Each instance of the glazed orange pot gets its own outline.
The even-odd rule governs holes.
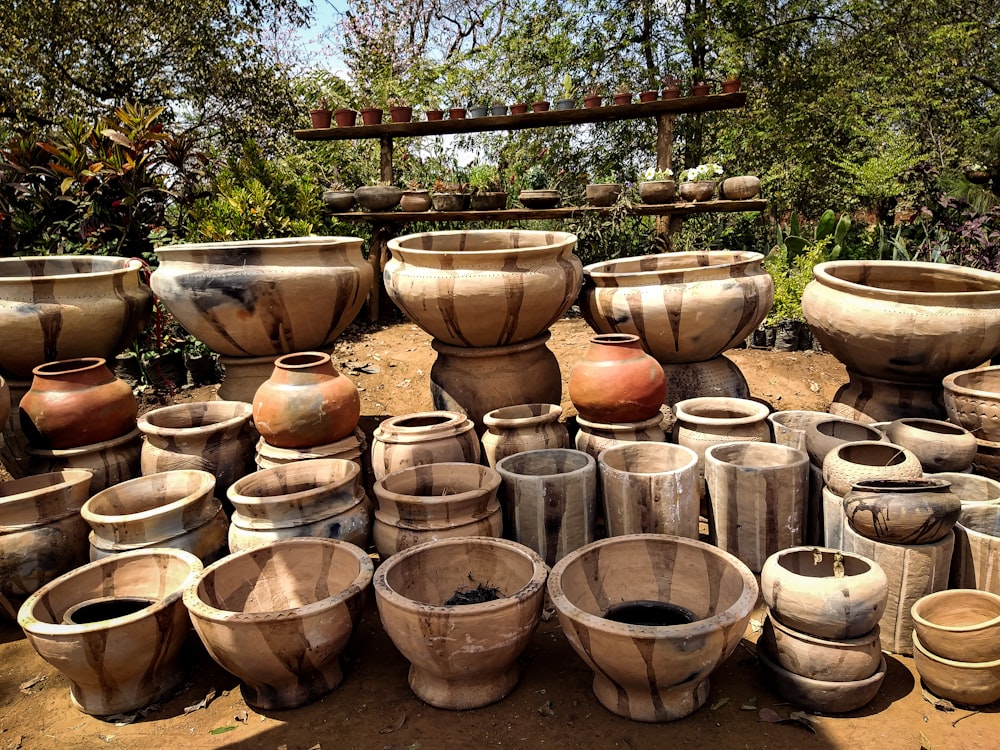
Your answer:
[[[639,337],[634,334],[597,334],[590,339],[590,346],[582,359],[577,362],[570,374],[568,386],[570,399],[582,418],[593,422],[612,423],[635,422],[653,417],[658,413],[666,396],[665,376],[657,361],[643,351]]]

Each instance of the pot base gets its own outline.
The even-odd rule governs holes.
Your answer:
[[[337,658],[323,665],[321,669],[310,669],[304,665],[297,665],[295,674],[290,672],[288,680],[268,684],[260,683],[251,684],[243,680],[240,681],[241,693],[246,704],[257,711],[272,710],[285,710],[299,707],[319,699],[339,686],[343,680],[343,671]]]
[[[916,383],[886,380],[864,376],[848,369],[849,382],[838,390],[829,409],[830,414],[869,424],[875,422],[889,422],[908,417],[917,417],[941,420],[947,420],[943,397],[943,389],[940,383]]]
[[[516,661],[501,673],[480,674],[460,681],[443,679],[411,665],[409,673],[409,684],[415,695],[425,702],[438,708],[453,710],[465,710],[483,707],[502,700],[515,688],[520,676],[520,669]]]
[[[594,674],[593,691],[599,702],[611,712],[628,719],[647,722],[667,722],[685,718],[705,704],[710,692],[710,681],[708,677],[695,685],[685,684],[663,689],[652,689],[648,692],[629,691],[624,687],[599,674]]]

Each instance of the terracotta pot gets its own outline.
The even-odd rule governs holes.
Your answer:
[[[444,111],[437,109],[430,109],[426,111],[426,116],[428,121],[438,121],[443,120]]]
[[[971,507],[963,502],[963,508],[955,528],[955,545],[950,576],[950,587],[973,588],[1000,595],[1000,505],[985,505],[981,507]]]
[[[674,201],[676,183],[672,180],[657,180],[655,181],[641,181],[638,186],[639,196],[643,203],[650,204],[666,204]]]
[[[471,463],[440,462],[400,469],[376,481],[373,488],[378,502],[373,529],[374,544],[382,561],[403,550],[427,541],[457,537],[476,536],[499,537],[503,531],[503,521],[498,493],[502,478],[494,469]]]
[[[761,266],[764,257],[758,253],[713,251],[709,252],[670,253],[621,259],[588,265],[584,271],[584,285],[579,297],[581,311],[588,324],[598,333],[631,333],[639,336],[646,350],[662,364],[697,362],[710,360],[745,339],[766,316],[773,302],[773,280]]]
[[[597,510],[597,464],[590,455],[571,449],[545,449],[523,452],[501,459],[497,464],[497,471],[503,479],[501,494],[507,518],[508,535],[540,554],[547,565],[552,565],[567,554],[595,539]]]
[[[666,405],[672,408],[677,402],[693,398],[713,396],[749,399],[751,394],[746,379],[736,364],[725,356],[719,355],[705,361],[685,363],[661,363],[667,383],[667,392]]]
[[[547,209],[557,207],[561,199],[561,195],[558,190],[548,189],[538,189],[534,190],[521,190],[518,195],[518,199],[525,208],[532,209]]]
[[[722,81],[721,86],[722,93],[727,94],[739,92],[741,85],[741,79],[737,77],[733,77]]]
[[[888,442],[866,441],[859,441],[842,444],[833,448],[826,456],[823,463],[823,475],[826,486],[831,492],[842,497],[849,493],[855,483],[873,479],[892,480],[920,479],[923,473],[920,462],[914,454],[906,449]]]
[[[920,418],[903,418],[890,423],[885,430],[886,437],[893,443],[909,449],[917,456],[926,472],[931,473],[950,471],[960,472],[969,468],[974,460],[977,450],[976,438],[967,430],[949,422]]]
[[[847,370],[849,382],[839,388],[829,408],[830,414],[865,423],[889,422],[906,417],[915,417],[931,419],[943,419],[946,415],[942,391],[936,382],[916,383],[872,378]]]
[[[515,103],[510,105],[510,115],[519,115],[526,114],[528,110],[529,106],[527,103]]]
[[[436,707],[457,710],[476,708],[501,700],[515,687],[519,677],[518,657],[526,649],[541,618],[547,569],[539,555],[520,544],[505,540],[475,536],[424,543],[400,552],[378,567],[373,581],[381,623],[396,647],[410,663],[409,685],[418,698]],[[446,603],[476,590],[494,589],[498,599],[461,604]],[[428,638],[427,633],[447,633],[447,637]],[[435,570],[435,576],[424,575],[427,570]]]
[[[124,435],[110,440],[75,448],[46,450],[30,448],[26,451],[28,471],[32,474],[38,474],[73,469],[84,469],[93,473],[90,488],[91,493],[96,493],[106,488],[140,475],[140,454],[142,442],[140,432],[136,429]]]
[[[669,85],[664,87],[661,93],[663,99],[666,100],[680,98],[680,87],[676,85]]]
[[[710,692],[709,675],[732,654],[740,642],[757,598],[758,588],[752,573],[731,555],[699,541],[658,535],[627,535],[598,541],[569,554],[552,569],[547,589],[569,644],[594,672],[593,690],[600,703],[613,713],[633,720],[662,722],[684,718],[705,703]],[[632,624],[607,618],[609,606],[616,603],[661,605],[653,609],[651,621],[670,625]],[[664,579],[664,570],[685,570],[685,574]]]
[[[180,550],[158,549],[128,552],[82,566],[46,584],[28,598],[18,613],[18,622],[35,651],[69,680],[72,705],[85,713],[101,716],[133,712],[172,695],[184,680],[186,668],[181,650],[190,630],[190,622],[182,601],[183,590],[192,584],[203,565],[194,555]]]
[[[532,112],[545,112],[549,110],[550,106],[550,101],[535,101],[531,105]]]
[[[656,360],[643,351],[639,336],[614,333],[592,336],[587,350],[571,371],[568,382],[569,397],[580,416],[592,422],[613,423],[634,422],[650,418],[658,414],[666,396],[666,387],[663,372]]]
[[[390,106],[389,110],[392,122],[397,123],[403,123],[410,122],[412,119],[413,108],[410,106]]]
[[[265,469],[300,461],[321,458],[336,458],[354,461],[364,471],[367,452],[367,444],[364,431],[357,427],[354,432],[346,438],[334,443],[300,449],[287,449],[271,446],[261,438],[257,444],[255,461],[257,469]]]
[[[639,99],[640,103],[646,103],[650,102],[657,101],[659,94],[658,90],[644,90],[639,93]]]
[[[482,422],[487,429],[481,440],[484,455],[490,467],[495,468],[498,461],[510,455],[535,450],[569,448],[569,434],[565,425],[559,421],[562,411],[561,406],[553,404],[530,403],[498,408],[484,414]]]
[[[720,184],[720,197],[729,200],[749,200],[755,198],[760,192],[760,178],[753,176],[739,176],[725,179]]]
[[[359,312],[372,285],[373,268],[361,254],[361,238],[341,237],[305,237],[267,240],[171,245],[156,250],[161,263],[150,279],[155,292],[184,328],[214,351],[229,358],[267,357],[328,347]],[[234,399],[220,390],[222,399],[251,401],[253,389],[247,398]],[[227,381],[232,375],[228,368],[236,362],[223,360],[227,367]]]
[[[599,207],[606,207],[615,204],[619,198],[623,189],[621,184],[611,183],[587,184],[584,191],[589,205]]]
[[[715,181],[686,181],[680,183],[678,189],[680,197],[685,201],[698,202],[702,202],[712,200],[715,195],[716,185]]]
[[[590,95],[585,97],[583,101],[584,105],[584,108],[596,108],[602,105],[602,95]]]
[[[887,605],[888,581],[885,571],[873,560],[859,555],[821,547],[797,547],[777,552],[767,559],[761,571],[761,592],[773,618],[800,632],[826,639],[849,639],[862,637],[878,624]]]
[[[695,97],[708,95],[710,91],[710,87],[709,84],[701,82],[703,83],[692,84],[691,89],[691,96]]]
[[[923,647],[918,635],[914,634],[913,639],[914,653],[914,665],[923,683],[929,691],[938,696],[956,703],[974,706],[988,705],[1000,699],[1000,660],[981,662],[963,662],[946,659],[933,654]]]
[[[47,362],[84,357],[100,357],[109,360],[133,341],[146,324],[152,311],[152,292],[140,278],[141,260],[102,256],[64,255],[0,259],[0,327],[4,332],[4,346],[0,348],[0,367],[7,375],[22,379],[30,378],[34,367]]]
[[[606,448],[626,443],[643,442],[666,442],[666,436],[664,430],[664,415],[661,411],[651,418],[637,422],[617,424],[593,422],[577,417],[578,430],[574,440],[576,449],[587,453],[596,459],[600,452]]]
[[[360,110],[363,125],[367,126],[378,125],[382,123],[383,117],[383,109],[376,107],[365,107]]]
[[[926,651],[942,658],[963,662],[984,662],[1000,660],[1000,595],[989,592],[964,589],[951,589],[930,594],[914,602],[911,612],[915,632]]]
[[[331,121],[332,111],[327,109],[314,109],[309,111],[312,129],[325,129],[330,127]]]
[[[473,422],[461,413],[442,410],[409,414],[386,419],[374,430],[371,451],[372,471],[377,480],[403,468],[441,462],[459,462],[478,463],[480,459],[480,447]]]
[[[624,105],[631,104],[632,100],[632,94],[629,92],[625,92],[621,93],[617,93],[613,95],[613,99],[614,105]]]
[[[80,517],[80,509],[89,496],[90,472],[71,469],[4,482],[0,486],[0,597],[18,603],[42,586],[68,571],[88,562],[87,523]]]
[[[355,190],[355,199],[362,208],[374,212],[391,211],[399,204],[402,194],[402,189],[389,185],[372,185],[370,186],[361,186]]]
[[[339,659],[360,621],[374,569],[366,552],[349,543],[328,539],[288,539],[232,555],[205,569],[184,593],[184,602],[196,630],[209,655],[225,669],[240,678],[243,700],[257,711],[295,708],[317,699],[337,687],[344,678]]]
[[[281,448],[303,448],[331,443],[343,439],[354,432],[360,416],[360,396],[353,382],[334,368],[330,355],[320,352],[303,352],[277,357],[271,377],[256,391],[253,402],[254,423],[259,433],[270,445]]]
[[[401,210],[407,212],[421,212],[430,210],[432,203],[429,191],[425,190],[404,190],[401,195],[400,204]]]
[[[806,442],[806,432],[809,427],[819,422],[829,420],[829,414],[823,412],[803,410],[790,410],[786,411],[775,411],[768,415],[767,419],[771,427],[773,442],[802,451],[807,451]]]
[[[598,456],[605,520],[608,536],[645,533],[658,533],[698,539],[699,510],[697,464],[697,456],[691,449],[665,443],[639,442],[605,448]]]
[[[498,191],[494,192],[478,192],[469,195],[469,205],[472,210],[505,210],[507,203],[507,193]]]
[[[470,201],[470,196],[466,193],[450,193],[436,192],[431,195],[432,205],[436,211],[462,211],[468,209]]]
[[[852,682],[866,680],[878,672],[882,659],[878,627],[855,639],[830,640],[818,638],[795,630],[768,616],[764,618],[761,634],[757,643],[774,665],[794,674],[810,679],[831,682]]]
[[[346,108],[342,108],[334,111],[333,115],[336,122],[337,127],[349,127],[356,126],[357,118],[357,111]]]
[[[466,119],[466,109],[463,107],[454,107],[449,109],[449,118],[453,120],[462,119]]]
[[[1000,365],[954,372],[943,379],[944,401],[949,420],[973,433],[976,438],[993,442],[1000,441]]]
[[[119,437],[135,429],[138,404],[130,387],[123,380],[117,379],[106,366],[104,358],[88,357],[46,363],[35,368],[31,389],[20,399],[19,414],[21,427],[30,443],[37,448],[60,449],[74,448]]]
[[[887,441],[883,432],[872,426],[851,420],[827,415],[822,419],[813,420],[804,428],[806,449],[813,465],[822,467],[826,457],[833,449],[845,443],[863,441]]]
[[[705,476],[710,499],[709,530],[714,543],[742,561],[754,572],[760,572],[765,560],[780,549],[803,545],[809,492],[809,460],[804,452],[771,443],[734,442],[710,446],[705,451]]]
[[[944,480],[929,478],[907,480],[871,479],[855,482],[842,501],[846,520],[855,531],[865,537],[889,544],[925,544],[933,542],[951,533],[961,511],[961,500],[952,492],[950,483]]]
[[[366,548],[370,537],[371,523],[370,503],[365,495],[358,464],[342,459],[312,459],[255,472],[238,480],[228,489],[227,496],[234,507],[229,534],[229,548],[233,553],[271,543],[280,539],[299,537],[318,537],[338,539]]]

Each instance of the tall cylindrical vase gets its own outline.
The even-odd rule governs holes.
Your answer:
[[[666,385],[664,373],[657,361],[643,350],[639,336],[631,334],[609,333],[593,336],[583,358],[576,363],[570,374],[568,384],[569,396],[580,415],[587,420],[605,423],[634,422],[650,418],[657,414],[666,397]]]

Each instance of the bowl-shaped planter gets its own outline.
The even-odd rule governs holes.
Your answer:
[[[190,621],[181,596],[203,567],[197,557],[181,550],[155,549],[127,552],[79,567],[43,586],[26,600],[18,614],[18,621],[36,652],[70,681],[72,705],[86,713],[101,716],[135,711],[170,695],[181,683],[187,670],[179,654],[190,630]]]
[[[605,207],[613,205],[618,199],[622,191],[622,185],[618,183],[594,183],[586,185],[585,190],[585,195],[589,205],[599,207]]]
[[[518,195],[518,199],[526,209],[545,209],[557,207],[561,199],[561,195],[558,190],[546,189],[535,189],[531,190],[521,190]]]
[[[866,479],[853,484],[843,500],[844,513],[849,524],[859,535],[888,544],[930,544],[950,533],[959,517],[962,506],[959,496],[952,492],[950,482],[933,477],[918,479]]]
[[[763,254],[749,252],[712,251],[671,253],[621,259],[588,265],[584,271],[584,284],[579,301],[584,318],[597,333],[630,333],[639,335],[647,351],[661,363],[688,363],[709,360],[745,339],[766,316],[773,302],[773,280],[761,266]]]
[[[844,443],[833,448],[825,457],[823,463],[823,479],[827,489],[836,495],[843,497],[848,494],[855,483],[867,480],[903,480],[918,479],[922,477],[923,471],[919,460],[911,451],[886,441],[861,441]]]
[[[594,670],[593,690],[600,703],[614,713],[633,720],[659,722],[684,718],[702,705],[709,695],[709,675],[726,660],[740,642],[759,592],[753,574],[733,556],[701,542],[658,534],[621,536],[598,541],[569,554],[552,569],[548,589],[565,634],[576,653]]]
[[[821,468],[828,453],[836,447],[847,442],[870,441],[887,441],[882,431],[871,425],[867,425],[856,421],[826,415],[822,418],[810,421],[804,428],[805,447],[814,466]]]
[[[719,187],[720,197],[727,200],[749,200],[757,196],[760,191],[760,179],[755,176],[738,176],[725,179],[721,182]]]
[[[713,181],[686,181],[680,183],[678,189],[680,197],[685,201],[698,202],[702,202],[710,200],[714,197],[716,190],[716,183]]]
[[[461,462],[478,463],[481,455],[480,445],[476,435],[474,423],[463,413],[443,410],[395,416],[385,420],[374,430],[371,451],[372,472],[377,480],[393,472],[408,467],[437,462]]]
[[[383,276],[389,296],[414,323],[443,343],[463,347],[493,347],[527,341],[544,333],[576,301],[582,272],[580,261],[573,252],[577,238],[569,233],[520,230],[473,230],[422,233],[395,238],[387,243],[393,257],[386,263]]]
[[[220,355],[236,358],[273,356],[328,347],[357,315],[373,283],[373,269],[361,254],[361,239],[352,237],[305,237],[281,239],[172,245],[156,250],[161,263],[150,279],[153,290],[186,330]]]
[[[434,210],[439,211],[462,211],[469,208],[470,201],[470,197],[468,193],[454,192],[435,192],[431,195],[431,199]]]
[[[911,609],[915,633],[927,652],[943,658],[963,662],[984,662],[1000,660],[1000,595],[989,592],[970,589],[951,589],[933,593],[919,599]]]
[[[184,601],[200,639],[213,659],[239,678],[245,703],[258,710],[295,708],[316,699],[337,687],[343,679],[340,657],[358,623],[374,570],[372,561],[363,550],[349,543],[328,539],[287,539],[229,556],[205,569],[184,593]]]
[[[513,689],[519,678],[518,656],[526,649],[541,618],[547,570],[539,554],[513,541],[483,537],[464,537],[423,543],[398,553],[380,565],[373,580],[377,604],[383,627],[399,651],[410,661],[409,685],[420,699],[437,707],[457,710],[481,707],[502,699]]]
[[[475,192],[469,195],[469,205],[472,210],[502,210],[506,208],[508,198],[507,193],[499,191],[487,191],[483,192]]]
[[[350,211],[353,207],[356,201],[354,191],[329,189],[323,192],[322,199],[325,205],[335,212],[343,212]]]
[[[795,630],[770,617],[765,617],[757,649],[762,648],[774,664],[783,669],[809,679],[836,682],[849,682],[869,679],[878,671],[882,658],[878,625],[871,631],[857,638],[836,640],[822,639]]]
[[[946,421],[922,418],[901,418],[890,423],[885,429],[886,438],[891,442],[909,449],[917,456],[926,472],[933,473],[952,471],[959,472],[969,468],[976,456],[977,444],[975,436],[963,427]]]
[[[949,420],[971,432],[978,439],[993,442],[1000,441],[1000,365],[982,368],[953,372],[943,379],[944,393],[944,401]]]
[[[390,211],[399,204],[402,194],[402,189],[389,185],[373,185],[371,186],[362,186],[356,189],[354,193],[355,201],[364,209],[375,212],[384,211]]]
[[[642,181],[638,183],[639,196],[643,203],[650,204],[664,204],[673,202],[675,195],[675,184],[674,180],[653,180],[651,181]]]
[[[963,500],[962,512],[956,525],[954,555],[950,571],[950,587],[955,588],[973,588],[990,592],[1000,595],[1000,503],[994,502],[971,503]]]
[[[947,659],[934,654],[924,647],[916,631],[913,635],[913,650],[914,665],[924,684],[933,694],[951,701],[972,706],[980,706],[989,704],[1000,699],[1000,660],[980,662],[969,662]]]
[[[429,190],[404,190],[401,195],[400,206],[402,211],[413,212],[422,212],[430,210],[432,202]]]

